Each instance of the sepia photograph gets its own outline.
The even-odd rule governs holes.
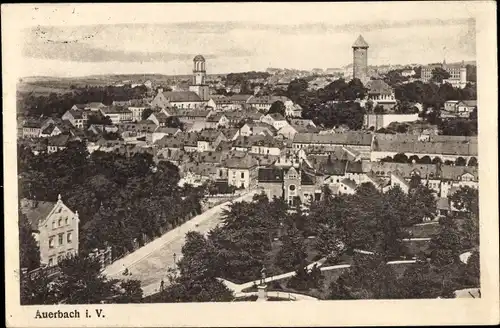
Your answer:
[[[2,22],[2,46],[9,40],[12,48],[2,56],[3,66],[10,64],[8,93],[4,90],[4,133],[5,199],[11,209],[6,213],[6,269],[14,296],[10,304],[32,325],[61,326],[78,319],[98,320],[103,327],[112,324],[110,317],[141,317],[138,306],[177,314],[192,304],[216,306],[219,314],[239,309],[241,316],[258,316],[243,309],[254,303],[275,302],[259,308],[269,312],[297,302],[308,309],[342,301],[382,301],[401,305],[410,300],[429,300],[437,309],[449,299],[489,303],[480,322],[498,322],[498,248],[498,239],[496,83],[496,60],[480,61],[495,55],[480,47],[480,31],[496,26],[478,18],[495,6],[487,2],[430,2],[416,3],[278,3],[62,4],[2,5],[2,14],[20,33],[8,35]],[[140,322],[129,321],[131,326],[154,324],[145,314]],[[16,24],[15,13],[26,13]]]

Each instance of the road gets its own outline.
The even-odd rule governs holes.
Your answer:
[[[223,211],[231,202],[230,201],[214,207],[195,217],[178,227],[166,233],[162,236],[142,247],[130,254],[106,267],[103,273],[110,278],[125,279],[136,279],[141,281],[144,297],[158,292],[161,280],[164,280],[165,284],[169,284],[166,276],[168,268],[174,268],[174,254],[176,254],[176,261],[180,260],[182,246],[184,245],[186,232],[195,231],[205,234],[217,226],[221,221],[221,216]],[[240,197],[232,201],[232,202],[250,201],[254,195],[260,191],[256,190],[247,193]],[[128,268],[129,275],[125,276],[122,273]]]

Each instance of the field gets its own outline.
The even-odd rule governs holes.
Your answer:
[[[189,82],[192,75],[172,75],[150,74],[121,74],[119,75],[94,75],[82,77],[46,77],[42,76],[38,77],[25,77],[19,80],[17,87],[17,91],[21,93],[33,93],[36,95],[47,95],[53,92],[61,94],[71,92],[72,88],[80,88],[88,86],[104,86],[129,83],[131,84],[138,83],[142,83],[150,79],[154,84],[164,86],[174,84],[181,81]],[[223,74],[207,75],[208,79],[223,77]]]

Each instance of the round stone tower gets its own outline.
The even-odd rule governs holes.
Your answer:
[[[353,79],[356,78],[360,79],[365,84],[368,80],[368,50],[369,46],[362,36],[360,34],[359,36],[352,46],[353,50]]]

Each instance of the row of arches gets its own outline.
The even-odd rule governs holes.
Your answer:
[[[388,156],[380,160],[383,162],[409,163],[424,164],[440,164],[460,166],[477,166],[478,162],[477,158],[473,156],[468,158],[458,157],[454,160],[443,160],[440,156],[436,156],[432,158],[426,155],[421,157],[414,155],[408,156],[403,153],[398,153],[392,157]]]

